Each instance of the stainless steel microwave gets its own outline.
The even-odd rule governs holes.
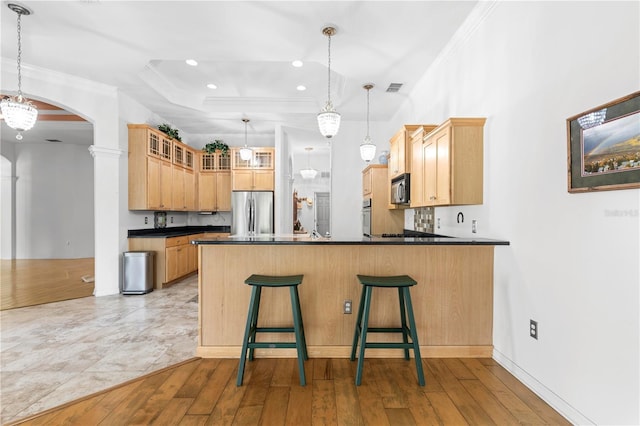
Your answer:
[[[410,173],[406,173],[392,179],[391,188],[391,203],[396,204],[410,204]]]

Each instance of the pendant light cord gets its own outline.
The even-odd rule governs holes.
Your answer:
[[[331,35],[329,32],[328,37],[328,104],[331,104],[330,88],[331,72]]]
[[[369,138],[369,107],[370,103],[369,101],[370,89],[367,89],[367,138]]]
[[[18,100],[20,101],[23,99],[21,87],[21,57],[22,53],[21,42],[21,19],[22,13],[18,13],[17,24],[17,42],[18,47],[17,56],[17,66],[18,88]]]

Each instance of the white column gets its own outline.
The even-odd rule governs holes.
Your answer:
[[[119,195],[119,163],[123,150],[117,149],[100,147],[93,145],[88,148],[94,158],[95,228],[95,296],[101,296],[119,293],[120,270],[120,243],[119,210],[120,206]]]

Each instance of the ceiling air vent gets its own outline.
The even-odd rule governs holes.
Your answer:
[[[55,143],[61,143],[62,141],[58,139],[44,139],[48,142]]]
[[[386,92],[393,93],[394,93],[398,92],[403,85],[403,83],[391,83],[386,90]]]

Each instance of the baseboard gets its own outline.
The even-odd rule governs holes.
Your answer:
[[[421,358],[491,358],[493,347],[489,345],[485,346],[420,346]],[[241,351],[241,346],[198,346],[196,350],[196,355],[205,358],[238,358]],[[308,354],[310,358],[349,358],[351,353],[351,346],[307,346]],[[296,358],[296,349],[256,349],[255,356],[261,358]],[[403,357],[403,351],[396,349],[367,349],[366,354],[366,358],[399,358]],[[409,352],[413,356],[412,351]]]
[[[525,385],[570,422],[577,425],[595,425],[595,423],[589,419],[540,382],[520,367],[513,361],[494,348],[493,355],[493,359],[497,362]]]

